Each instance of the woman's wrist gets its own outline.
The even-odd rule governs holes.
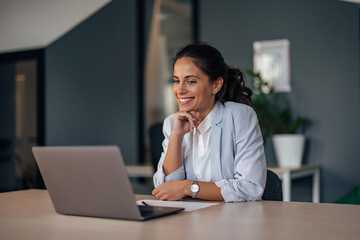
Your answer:
[[[192,193],[190,189],[193,182],[193,180],[184,180],[184,185],[183,192],[185,196],[192,196]]]
[[[180,142],[181,144],[184,136],[184,134],[183,133],[173,132],[175,131],[173,131],[170,136],[169,139],[169,141]]]

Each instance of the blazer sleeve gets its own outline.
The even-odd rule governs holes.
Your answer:
[[[255,111],[251,108],[247,108],[246,111],[235,112],[233,121],[234,133],[234,153],[230,154],[235,154],[234,159],[231,156],[226,159],[222,159],[222,161],[234,161],[234,175],[232,179],[223,179],[214,183],[221,189],[221,194],[226,202],[231,202],[250,201],[261,200],[266,182],[266,162],[261,132]]]
[[[170,181],[183,180],[185,179],[185,169],[183,164],[175,171],[168,175],[165,174],[163,169],[163,165],[167,150],[169,142],[169,138],[172,131],[173,121],[173,115],[170,116],[164,120],[163,129],[163,133],[165,138],[162,144],[163,150],[157,167],[157,171],[155,173],[153,177],[153,180],[155,188],[162,184],[162,183]]]

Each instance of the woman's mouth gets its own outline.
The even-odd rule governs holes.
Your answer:
[[[194,98],[195,97],[192,97],[188,98],[179,98],[179,103],[182,104],[186,104],[193,100]]]

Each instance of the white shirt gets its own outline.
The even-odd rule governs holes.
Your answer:
[[[212,181],[211,168],[211,130],[210,132],[211,124],[211,120],[212,110],[201,123],[198,127],[193,130],[193,166],[195,178],[196,180],[210,182]]]

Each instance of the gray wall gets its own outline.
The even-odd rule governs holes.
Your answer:
[[[242,68],[252,68],[252,42],[258,40],[265,40],[286,38],[290,40],[291,62],[291,77],[292,91],[288,96],[295,113],[308,117],[312,122],[306,133],[308,140],[304,163],[317,163],[321,165],[321,202],[333,202],[348,192],[354,187],[360,183],[360,148],[359,144],[360,128],[360,100],[359,61],[359,5],[333,0],[304,0],[300,1],[278,0],[226,0],[222,1],[212,0],[202,0],[200,4],[200,40],[210,43],[220,50],[229,64]],[[294,188],[293,196],[294,200],[310,200],[311,194],[308,187],[311,183],[311,178],[294,182]],[[275,163],[274,157],[271,150],[267,149],[269,163]]]
[[[136,50],[137,38],[136,1],[128,0],[124,1],[113,1],[74,29],[46,48],[46,129],[45,145],[95,145],[114,144],[120,146],[127,164],[136,164],[138,160],[138,150],[137,146],[138,140],[137,123],[138,106],[137,85],[137,54]]]

